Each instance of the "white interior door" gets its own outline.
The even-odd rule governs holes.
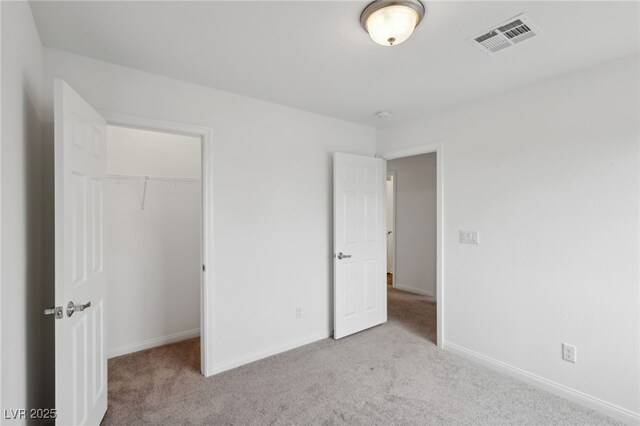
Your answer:
[[[387,318],[386,277],[386,235],[385,198],[386,162],[382,159],[339,153],[334,153],[334,160],[334,338],[340,338],[385,322]]]
[[[56,306],[62,307],[62,317],[55,320],[56,394],[57,423],[64,425],[99,425],[107,409],[107,371],[105,339],[106,277],[103,259],[103,181],[106,176],[106,122],[97,112],[63,81],[55,80],[55,294]]]

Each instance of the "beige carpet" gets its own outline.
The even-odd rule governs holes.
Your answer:
[[[619,424],[611,419],[435,347],[436,327],[436,305],[428,298],[413,295],[389,288],[389,321],[385,324],[337,341],[327,339],[208,378],[199,374],[199,340],[194,339],[109,360],[109,406],[103,425],[180,424],[241,425],[331,425],[335,424],[390,425],[464,424],[473,425]]]

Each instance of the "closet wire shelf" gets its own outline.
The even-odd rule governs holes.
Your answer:
[[[109,174],[106,179],[117,180],[144,181],[161,181],[165,182],[188,183],[199,183],[201,180],[197,178],[170,177],[157,176],[137,175],[131,175]]]
[[[154,176],[140,175],[131,175],[109,174],[106,179],[113,180],[138,181],[143,181],[144,183],[143,193],[141,205],[141,210],[144,210],[147,188],[147,183],[150,181],[156,181],[174,183],[198,183],[202,180],[195,178],[173,177]]]

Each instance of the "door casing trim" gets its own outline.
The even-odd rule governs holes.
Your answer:
[[[207,266],[201,270],[200,325],[201,335],[201,373],[207,377],[214,374],[213,344],[214,274],[213,243],[214,239],[213,230],[213,215],[214,211],[213,192],[213,129],[209,127],[125,114],[109,111],[102,111],[97,111],[104,117],[108,125],[113,125],[145,130],[165,132],[190,136],[200,137],[202,141],[201,150],[202,215],[201,248],[201,264]]]

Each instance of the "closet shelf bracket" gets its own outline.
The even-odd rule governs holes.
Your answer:
[[[149,178],[148,176],[145,176],[144,184],[142,201],[141,206],[141,210],[144,210],[145,203],[146,197],[147,185]]]

